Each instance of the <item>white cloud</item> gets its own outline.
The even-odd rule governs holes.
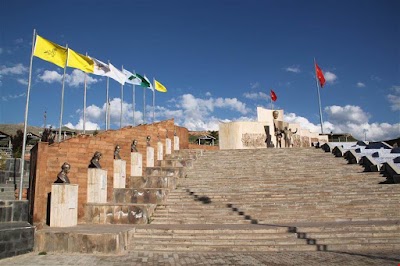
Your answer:
[[[328,71],[324,73],[324,75],[326,82],[330,83],[334,83],[337,79],[337,76],[333,73]]]
[[[357,82],[356,86],[360,88],[366,87],[366,85],[365,84],[361,82]]]
[[[67,74],[66,77],[66,82],[69,86],[73,87],[77,87],[84,84],[85,74],[85,73],[79,70],[75,69],[74,69],[71,74]],[[86,79],[86,81],[87,85],[94,84],[94,83],[98,82],[98,80],[88,75]]]
[[[18,81],[17,82],[23,85],[28,85],[28,81],[24,79],[20,78],[16,80]]]
[[[82,130],[83,130],[83,120],[82,117],[76,125],[74,125],[70,122],[64,125],[65,126],[71,129]],[[89,122],[91,121],[86,121],[85,126],[85,130],[96,130],[100,129],[99,125],[97,123]]]
[[[394,92],[388,95],[387,94],[387,98],[391,105],[391,109],[394,111],[399,111],[400,109],[400,86],[394,86],[390,89]]]
[[[104,125],[105,123],[106,104],[100,107],[95,105],[91,105],[86,108],[86,129],[90,129],[88,125],[94,129],[96,129],[95,126],[100,127],[100,125]],[[121,117],[121,98],[115,98],[110,101],[110,123],[119,129]],[[133,124],[133,109],[132,105],[125,102],[123,102],[122,109],[123,113],[122,120],[122,127]],[[83,129],[83,110],[77,110],[80,116],[80,119],[78,123],[74,125],[74,123],[70,122],[67,123],[68,127],[79,129]],[[135,124],[139,124],[143,123],[143,117],[142,112],[135,110]]]
[[[45,70],[42,75],[40,75],[38,76],[40,80],[44,81],[42,82],[51,83],[49,84],[56,82],[61,83],[62,81],[62,75],[55,71],[53,71]]]
[[[206,92],[205,96],[210,97],[212,94],[210,92]]]
[[[351,106],[330,106],[325,108],[324,124],[323,122],[324,133],[332,132],[338,134],[345,133],[349,133],[357,139],[364,140],[365,134],[364,130],[367,130],[367,140],[372,141],[379,141],[392,139],[400,136],[400,123],[394,124],[393,125],[386,123],[369,123],[368,120],[369,115],[357,106]],[[293,113],[284,114],[284,120],[290,123],[298,123],[303,129],[308,129],[312,132],[321,132],[320,124],[315,125],[306,118],[297,115]]]
[[[250,88],[252,89],[256,89],[260,87],[260,83],[258,82],[254,82],[256,83],[250,83]]]
[[[248,99],[255,100],[270,100],[270,95],[269,97],[266,93],[262,92],[260,92],[256,93],[258,92],[253,93],[247,92],[243,94],[244,97]]]
[[[376,81],[379,82],[383,80],[379,77],[374,75],[371,75],[370,79],[373,81]]]
[[[347,105],[343,107],[334,105],[335,106],[330,106],[326,107],[324,111],[328,114],[329,118],[330,121],[334,124],[341,124],[344,122],[348,122],[356,124],[360,124],[367,123],[370,116],[370,115],[366,113],[358,106]]]
[[[85,74],[81,71],[76,69],[74,69],[71,74],[66,74],[65,80],[66,84],[72,87],[78,87],[79,85],[83,85],[84,83]],[[42,75],[39,75],[39,79],[47,83],[56,83],[54,82],[61,83],[62,81],[63,75],[55,71],[53,71],[45,70]],[[100,81],[96,79],[91,77],[92,76],[87,76],[87,84],[89,85],[97,82]]]
[[[301,71],[299,67],[300,66],[291,66],[284,69],[288,72],[299,73],[301,72]]]
[[[23,43],[23,39],[21,38],[16,39],[14,42],[16,43],[14,44],[19,44]]]
[[[244,103],[240,101],[235,98],[216,98],[214,102],[215,107],[223,108],[227,108],[241,113],[241,114],[245,114],[249,112],[249,111],[246,107],[245,103]]]
[[[26,95],[26,93],[19,93],[21,94],[16,94],[12,95],[2,96],[2,101],[6,101],[15,99],[23,97],[27,96]]]
[[[174,118],[176,123],[189,129],[190,130],[218,130],[218,125],[221,119],[212,115],[216,108],[230,110],[242,114],[247,114],[249,111],[244,103],[235,98],[214,98],[210,97],[205,99],[197,98],[190,94],[184,94],[176,100],[175,108],[171,109],[168,109],[164,107],[156,107],[156,118],[161,120],[166,119]]]
[[[289,114],[284,114],[284,121],[291,123],[296,123],[300,125],[301,127],[301,128],[310,130],[312,132],[320,132],[320,126],[316,125],[315,125],[308,120],[308,119],[304,117],[298,116],[294,113],[287,113]]]
[[[20,75],[25,73],[28,72],[28,68],[24,66],[22,64],[18,64],[12,67],[0,66],[0,76],[5,75]]]

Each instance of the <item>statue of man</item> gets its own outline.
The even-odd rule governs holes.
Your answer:
[[[150,144],[151,138],[149,134],[146,138],[146,142],[148,147],[150,147]]]
[[[283,135],[283,130],[281,130],[278,124],[277,117],[278,119],[279,112],[276,110],[274,110],[273,113],[273,120],[275,133],[276,141],[276,145],[277,149],[279,146],[281,149],[281,142]]]
[[[131,146],[131,152],[138,152],[137,147],[137,140],[134,139]]]
[[[114,159],[121,159],[119,152],[120,152],[120,146],[118,145],[116,145],[114,152]]]
[[[285,146],[287,147],[291,147],[293,145],[292,142],[292,138],[293,134],[296,134],[297,132],[297,128],[295,132],[292,132],[290,128],[289,130],[286,126],[284,130],[285,138]]]
[[[99,161],[102,155],[100,152],[96,151],[92,158],[90,162],[89,168],[96,168],[101,169],[101,165],[100,165]]]
[[[61,167],[61,171],[59,172],[57,176],[57,180],[53,183],[63,183],[68,184],[70,183],[69,179],[67,175],[69,173],[70,169],[70,164],[66,162],[64,162],[64,163]]]

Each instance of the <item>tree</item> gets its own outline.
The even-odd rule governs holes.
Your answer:
[[[50,144],[54,143],[54,135],[51,130],[51,126],[50,128],[45,128],[45,129],[42,135],[41,140],[43,142],[48,142]]]
[[[24,135],[22,130],[18,129],[20,130],[17,130],[16,135],[12,136],[11,137],[12,147],[13,153],[13,157],[16,158],[20,158],[22,154],[23,138]]]

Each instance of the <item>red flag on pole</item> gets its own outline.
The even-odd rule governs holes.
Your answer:
[[[317,79],[318,78],[321,88],[324,86],[325,82],[326,82],[322,71],[318,65],[316,64],[318,63],[315,63],[316,75]]]
[[[270,93],[271,100],[275,102],[277,100],[277,96],[273,90],[271,90]]]

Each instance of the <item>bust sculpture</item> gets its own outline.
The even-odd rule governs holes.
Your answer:
[[[137,140],[134,139],[131,146],[131,152],[138,152],[137,147],[136,148],[137,144]]]
[[[102,155],[100,152],[96,151],[93,156],[90,162],[89,167],[90,168],[96,168],[101,169],[101,165],[100,165],[99,161]]]
[[[67,175],[69,173],[70,169],[70,164],[66,162],[64,162],[64,163],[61,167],[61,171],[59,172],[57,176],[57,180],[53,183],[63,183],[68,184],[70,183],[69,179]]]
[[[121,159],[119,152],[120,152],[120,146],[118,145],[116,145],[114,152],[114,159]]]
[[[150,147],[150,144],[151,138],[149,134],[146,138],[146,142],[148,147]]]

